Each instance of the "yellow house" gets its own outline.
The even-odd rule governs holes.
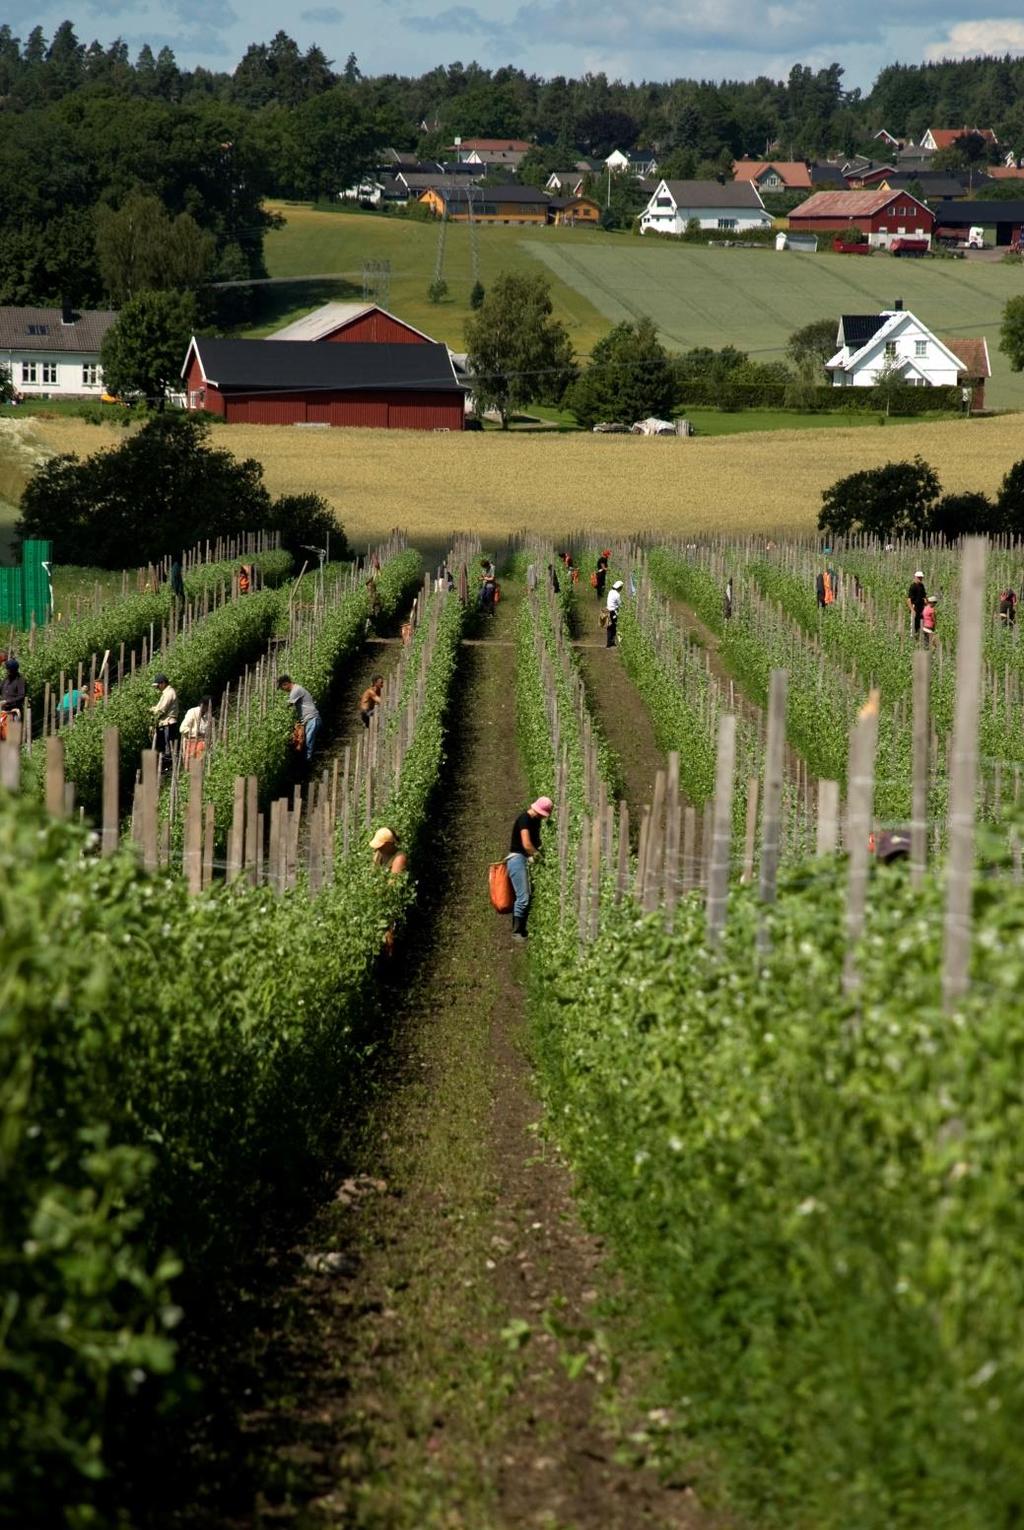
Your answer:
[[[468,222],[471,214],[474,223],[505,224],[544,224],[548,222],[551,199],[542,189],[518,184],[510,184],[494,187],[482,187],[428,188],[418,200],[440,218],[446,211],[449,221]]]
[[[596,226],[600,222],[601,210],[599,203],[593,198],[581,195],[556,199],[549,202],[549,221],[557,225],[577,226],[582,225]]]

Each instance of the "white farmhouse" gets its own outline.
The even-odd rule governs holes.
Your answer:
[[[615,149],[608,155],[604,162],[607,169],[613,173],[630,173],[641,180],[650,178],[657,174],[657,158],[653,150],[646,148],[636,148],[626,151]]]
[[[696,218],[703,230],[738,232],[772,228],[772,218],[766,210],[756,186],[749,182],[721,182],[717,180],[671,180],[661,179],[640,217],[640,230],[680,235],[685,233],[690,222]]]
[[[14,389],[26,396],[79,397],[99,396],[104,392],[99,350],[104,336],[117,317],[116,313],[54,308],[0,307],[0,363],[9,369]]]
[[[956,386],[967,369],[962,358],[928,329],[920,320],[898,302],[894,308],[876,315],[845,315],[840,318],[837,336],[838,351],[825,365],[835,387],[874,387],[883,374],[898,373],[902,381],[912,386]]]

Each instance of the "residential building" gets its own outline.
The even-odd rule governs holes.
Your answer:
[[[717,180],[671,180],[661,179],[640,217],[640,233],[650,231],[679,235],[685,233],[690,222],[695,219],[703,229],[727,232],[741,232],[756,229],[770,229],[773,224],[756,187],[750,182],[723,183]]]
[[[458,138],[447,152],[454,152],[457,159],[461,161],[473,154],[485,156],[494,152],[516,152],[524,155],[531,146],[528,141],[514,138],[479,138]]]
[[[658,175],[657,158],[653,150],[646,148],[637,148],[625,151],[615,149],[605,158],[604,167],[614,173],[629,173],[641,179]]]
[[[0,307],[0,363],[9,369],[13,386],[18,393],[28,396],[99,397],[103,392],[100,350],[103,338],[117,317],[116,313],[104,311],[80,311],[67,306],[63,308],[29,307]]]
[[[877,140],[882,142],[884,146],[883,152],[887,149],[891,149],[897,151],[904,146],[904,140],[898,138],[883,127],[872,135],[873,140]]]
[[[733,164],[733,179],[738,182],[749,182],[757,186],[759,192],[775,194],[793,190],[810,190],[812,183],[809,168],[805,162],[738,160]]]
[[[581,194],[573,196],[552,199],[548,205],[548,221],[556,225],[577,226],[595,226],[599,223],[601,215],[601,206],[595,199]]]
[[[909,237],[930,240],[936,220],[931,210],[906,191],[866,190],[817,192],[789,214],[789,227],[795,232],[808,232],[841,235],[853,225],[865,233],[869,244],[886,249],[896,238]]]
[[[970,404],[972,413],[981,412],[985,407],[986,384],[991,375],[991,365],[987,341],[984,337],[977,338],[958,337],[945,339],[945,344],[960,359],[961,371],[958,381],[962,387],[969,388],[971,393]]]
[[[426,189],[419,200],[438,216],[446,215],[450,221],[483,223],[526,224],[547,224],[550,198],[543,189],[512,183],[494,187],[465,186],[449,187],[436,186]]]
[[[265,337],[272,341],[300,341],[342,343],[437,344],[431,337],[374,303],[356,302],[330,302]]]
[[[966,343],[963,356],[955,349],[961,342],[944,342],[898,300],[894,308],[877,314],[843,315],[839,321],[837,336],[837,351],[825,365],[835,387],[873,387],[884,376],[896,372],[910,386],[963,386],[968,375],[985,379],[990,373],[987,345],[983,339]]]
[[[971,189],[970,184],[973,178],[974,187],[986,183],[989,178],[987,174],[923,170],[915,172],[898,171],[886,177],[878,186],[879,190],[903,191],[913,185],[919,187],[926,201],[930,202],[962,197]]]
[[[553,193],[557,196],[574,196],[580,194],[588,174],[577,169],[572,170],[552,172],[545,183],[545,189]]]
[[[338,344],[299,340],[275,345],[262,340],[230,340],[192,337],[182,370],[187,410],[205,409],[233,423],[351,426],[451,431],[464,428],[464,389],[456,377],[447,347],[439,344],[348,343]]]
[[[945,129],[928,128],[921,138],[920,148],[933,152],[954,147],[958,139],[968,136],[978,136],[990,144],[997,145],[999,140],[991,128],[964,127]]]
[[[1001,248],[1019,244],[1024,226],[1024,197],[1019,199],[984,201],[944,201],[935,206],[936,234],[942,238],[965,238],[968,230],[976,226],[985,229],[986,242]]]
[[[862,163],[851,164],[846,171],[844,179],[848,189],[862,189],[878,185],[897,169],[891,162],[866,161]]]

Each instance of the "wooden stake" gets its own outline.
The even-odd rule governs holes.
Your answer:
[[[756,844],[756,835],[760,782],[759,777],[753,776],[748,779],[747,790],[744,843],[744,859],[741,880],[742,885],[748,885],[752,882]]]
[[[929,711],[930,655],[927,649],[921,648],[913,654],[912,798],[911,811],[911,884],[919,888],[923,883],[927,860],[927,827],[929,758]]]
[[[141,838],[144,870],[152,873],[159,869],[158,815],[160,773],[160,756],[155,750],[145,750],[142,754],[142,792],[141,807],[142,821]]]
[[[713,824],[706,907],[708,943],[716,945],[720,942],[726,923],[732,827],[732,806],[734,783],[736,740],[736,719],[734,713],[723,713],[719,720]]]
[[[856,948],[862,937],[864,928],[870,855],[869,837],[871,833],[874,797],[874,771],[878,732],[879,692],[873,689],[861,712],[850,739],[847,816],[848,882],[846,912],[846,946],[842,979],[844,993],[855,993],[860,985]]]
[[[975,854],[975,798],[978,770],[978,726],[982,684],[983,610],[987,549],[984,537],[966,538],[961,561],[956,668],[955,706],[949,788],[948,829],[949,851],[947,877],[942,988],[946,1012],[952,1011],[968,987],[971,938],[971,909]]]
[[[58,736],[52,736],[46,739],[46,764],[45,803],[47,811],[54,817],[61,818],[66,817],[64,767],[65,761],[64,740]]]
[[[836,850],[838,845],[840,790],[838,781],[818,780],[818,810],[816,844],[816,856],[821,857],[831,856]]]
[[[232,819],[228,840],[226,878],[228,883],[233,882],[239,875],[243,866],[246,789],[245,777],[237,776],[234,782],[234,793]]]
[[[188,891],[193,895],[202,892],[203,880],[202,855],[203,849],[203,811],[202,788],[203,770],[202,759],[192,761],[189,771],[189,791],[185,826],[183,867]]]

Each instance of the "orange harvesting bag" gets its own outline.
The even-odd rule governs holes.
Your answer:
[[[510,913],[515,900],[515,893],[505,860],[489,865],[489,892],[492,905],[498,913]]]

